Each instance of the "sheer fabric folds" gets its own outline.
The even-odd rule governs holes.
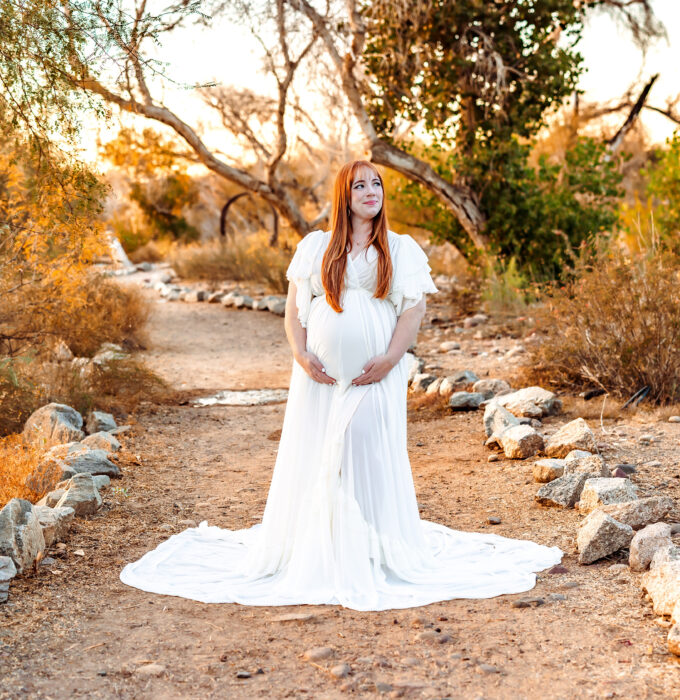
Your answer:
[[[377,252],[372,248],[348,260],[340,314],[329,308],[320,279],[321,260],[331,234],[317,230],[299,243],[287,275],[296,284],[299,319],[307,331],[307,349],[317,355],[337,384],[325,386],[314,381],[294,362],[280,443],[262,523],[248,529],[232,531],[203,523],[173,536],[121,571],[122,582],[150,592],[186,597],[204,602],[235,602],[247,605],[338,604],[360,611],[411,607],[454,598],[484,598],[530,590],[536,583],[535,573],[561,561],[561,549],[492,534],[460,531],[420,519],[407,451],[406,434],[407,359],[403,358],[379,384],[355,387],[350,384],[369,359],[386,351],[400,314],[418,302],[423,294],[436,292],[425,253],[410,236],[388,233],[394,273],[390,295],[384,300],[374,299]]]

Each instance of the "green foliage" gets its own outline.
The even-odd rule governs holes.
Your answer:
[[[676,131],[666,142],[666,148],[657,150],[655,154],[655,162],[645,173],[648,178],[648,193],[653,199],[655,205],[654,214],[658,227],[663,233],[663,239],[680,254],[680,131]]]
[[[430,163],[442,178],[466,186],[474,193],[487,223],[485,232],[491,243],[491,253],[511,259],[536,279],[558,275],[567,250],[608,229],[616,222],[614,199],[621,195],[616,164],[605,157],[604,147],[591,139],[581,139],[571,148],[562,164],[540,159],[537,168],[529,165],[532,142],[548,115],[576,90],[584,63],[575,46],[581,36],[584,8],[594,3],[576,3],[571,0],[515,0],[508,2],[440,0],[425,3],[419,0],[377,0],[364,8],[369,28],[365,57],[371,78],[365,99],[380,135]],[[450,240],[469,258],[474,257],[467,234],[433,194],[419,183],[408,183],[400,192],[437,240]],[[398,137],[404,123],[422,123],[427,133],[423,139]]]
[[[592,139],[580,139],[567,152],[563,163],[552,163],[544,156],[540,156],[536,169],[529,164],[530,146],[513,139],[493,152],[481,145],[475,149],[471,157],[456,151],[445,156],[440,152],[440,171],[463,172],[476,183],[481,193],[480,207],[488,222],[486,231],[494,254],[503,258],[514,258],[521,269],[535,279],[545,279],[558,275],[570,250],[610,230],[617,220],[617,199],[622,193],[619,186],[621,181],[616,162],[608,158],[605,147]],[[432,232],[434,240],[450,240],[469,255],[473,254],[468,238],[457,220],[427,190],[416,183],[406,183],[399,193],[424,214],[422,227]]]
[[[531,290],[531,282],[519,269],[515,257],[508,260],[498,260],[494,263],[489,263],[488,268],[485,272],[485,278],[481,296],[487,310],[494,315],[517,314],[523,312],[531,301],[535,300],[535,295]]]

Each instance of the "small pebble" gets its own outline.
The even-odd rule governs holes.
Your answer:
[[[178,524],[184,526],[188,528],[195,528],[197,525],[196,521],[192,519],[183,519],[185,520],[180,520]]]
[[[548,596],[549,599],[553,601],[563,601],[568,599],[565,595],[557,593],[550,593]]]
[[[670,416],[668,420],[669,423],[680,423],[680,416]]]
[[[561,574],[568,573],[568,569],[565,567],[561,565],[556,565],[552,567],[547,571],[547,574]]]
[[[563,589],[572,589],[577,588],[581,585],[578,582],[574,581],[566,581],[562,586]]]
[[[651,468],[661,467],[663,463],[657,460],[655,460],[643,464],[644,467]]]
[[[614,469],[611,473],[612,478],[629,478],[628,472],[627,474],[623,469],[616,467],[618,468]]]
[[[439,633],[434,630],[426,630],[419,632],[416,636],[416,641],[433,641],[439,639]]]
[[[525,597],[511,602],[511,606],[514,608],[520,608],[537,607],[545,603],[544,599],[539,597]]]
[[[331,675],[337,678],[343,678],[349,675],[351,669],[349,665],[345,663],[342,663],[332,667],[330,670]]]
[[[482,672],[489,673],[500,673],[501,669],[496,666],[484,663],[482,663],[477,666]]]
[[[499,455],[495,453],[488,456],[488,462],[490,462],[490,463],[499,461],[500,458]]]
[[[497,516],[489,516],[487,519],[487,523],[494,525],[501,524],[501,518]]]
[[[247,679],[252,677],[252,675],[249,671],[241,670],[236,672],[236,678],[241,679]]]
[[[328,658],[333,655],[333,650],[328,647],[316,647],[308,650],[303,654],[304,658],[308,660],[315,661],[322,660]]]
[[[140,676],[151,677],[159,677],[165,673],[165,667],[159,664],[152,663],[141,666],[135,670],[135,674]]]

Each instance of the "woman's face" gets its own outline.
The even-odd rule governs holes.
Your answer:
[[[363,166],[355,174],[351,188],[351,199],[350,206],[352,214],[362,219],[372,219],[380,212],[383,202],[383,191],[379,177],[373,170]]]

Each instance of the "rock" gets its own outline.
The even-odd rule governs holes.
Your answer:
[[[496,398],[486,405],[483,419],[485,432],[488,437],[499,436],[507,429],[514,426],[520,425],[519,420],[506,409],[498,404]]]
[[[35,505],[40,506],[47,506],[53,508],[57,503],[65,491],[65,488],[56,488],[48,493],[48,494],[38,501]]]
[[[537,386],[529,387],[510,393],[504,394],[495,398],[498,403],[516,416],[521,417],[539,418],[557,413],[561,408],[561,402],[554,393]]]
[[[578,450],[573,450],[567,454],[564,458],[566,462],[577,461],[583,458],[591,457],[593,453],[586,450],[582,450],[576,449]]]
[[[608,514],[616,520],[620,522],[631,526],[634,530],[638,530],[652,523],[658,522],[670,512],[673,507],[673,501],[670,497],[662,496],[652,496],[644,498],[637,499],[626,502],[602,506],[598,509]]]
[[[570,452],[575,449],[581,449],[596,453],[597,449],[595,438],[592,432],[584,419],[579,418],[564,425],[546,441],[546,446],[545,450],[548,457],[560,458],[564,457]]]
[[[441,343],[439,347],[439,351],[443,353],[452,351],[453,350],[459,350],[461,346],[459,342],[453,341],[446,341]]]
[[[507,393],[511,391],[511,387],[506,381],[499,379],[482,379],[474,383],[472,390],[474,392],[483,394],[486,400],[490,399],[497,395]]]
[[[479,406],[484,400],[484,395],[480,393],[464,392],[454,392],[449,399],[449,407],[455,411],[478,410]]]
[[[90,435],[102,431],[107,431],[115,429],[117,426],[116,422],[112,414],[100,411],[91,411],[87,417],[86,430]]]
[[[458,388],[467,385],[473,384],[479,380],[479,377],[473,372],[469,370],[463,370],[457,372],[453,375],[448,376],[447,378],[455,388]]]
[[[424,392],[427,388],[432,382],[436,381],[437,377],[435,375],[427,373],[419,373],[414,376],[411,386],[414,392]]]
[[[641,586],[649,595],[652,600],[654,613],[658,615],[673,615],[680,598],[680,548],[676,547],[660,548],[655,553],[650,564],[650,570],[642,575]]]
[[[147,678],[150,677],[159,677],[164,674],[166,669],[163,665],[154,663],[148,663],[150,664],[145,664],[137,668],[135,672],[135,675]]]
[[[222,298],[221,302],[225,307],[229,307],[233,306],[235,297],[239,296],[233,292],[227,292]]]
[[[656,551],[662,547],[666,548],[672,546],[671,533],[671,527],[668,523],[659,522],[651,524],[636,532],[630,544],[629,567],[634,571],[643,571],[648,568]]]
[[[17,570],[13,560],[7,556],[0,556],[0,603],[4,603],[8,601],[10,582],[17,574]]]
[[[349,675],[351,670],[349,665],[345,663],[334,665],[330,670],[331,675],[337,678],[343,678]]]
[[[193,528],[197,527],[197,524],[195,520],[191,519],[185,519],[179,521],[178,524],[184,526],[188,528]]]
[[[33,510],[33,506],[29,501],[13,497],[0,511],[0,556],[10,557],[13,561],[18,573],[22,573],[32,566],[37,557],[43,554],[45,549],[45,541],[39,521]]]
[[[610,473],[603,458],[599,455],[590,455],[572,460],[565,459],[564,474],[584,473],[596,477],[609,477]]]
[[[245,670],[241,670],[236,672],[236,678],[239,679],[247,679],[252,677],[251,673]]]
[[[329,647],[316,647],[306,651],[303,655],[305,659],[313,661],[318,661],[326,659],[333,655],[333,650]]]
[[[487,461],[490,462],[494,462],[499,461],[500,458],[498,454],[492,454],[488,456]]]
[[[506,457],[512,459],[525,459],[534,455],[542,450],[544,446],[543,438],[531,427],[527,425],[517,425],[507,429],[497,438],[500,444]]]
[[[637,499],[637,488],[631,481],[614,478],[589,478],[585,483],[580,497],[579,506],[579,511],[585,514],[590,512],[603,505],[633,501]]]
[[[96,489],[100,492],[110,486],[110,477],[106,475],[94,475],[93,478],[94,485]]]
[[[669,423],[680,423],[680,416],[670,416],[668,420]]]
[[[235,308],[252,308],[254,302],[251,296],[243,294],[239,295],[235,295],[232,302],[231,306]]]
[[[41,528],[45,542],[45,547],[50,547],[55,541],[59,541],[65,539],[75,515],[74,509],[70,507],[51,508],[53,507],[35,505],[33,508]]]
[[[220,303],[224,294],[221,292],[211,292],[207,297],[206,301],[209,303]]]
[[[579,553],[578,561],[582,564],[589,564],[622,548],[628,546],[633,537],[632,527],[618,522],[608,515],[600,511],[581,525],[577,535],[577,545]]]
[[[26,421],[23,432],[24,439],[31,445],[45,449],[56,445],[73,441],[80,441],[84,436],[82,429],[83,421],[82,416],[74,409],[67,405],[56,403],[50,403],[35,411]]]
[[[407,359],[408,373],[408,380],[410,385],[416,375],[422,373],[424,368],[425,363],[422,358],[418,358],[408,351],[405,355]]]
[[[286,306],[286,299],[280,299],[269,304],[268,308],[270,312],[280,316],[285,316]]]
[[[103,343],[100,347],[99,351],[92,357],[92,363],[99,366],[107,365],[109,362],[122,360],[128,358],[128,353],[124,351],[120,345],[112,343]]]
[[[91,449],[100,449],[105,450],[108,452],[116,452],[121,448],[121,444],[114,435],[107,431],[98,431],[85,438],[80,444],[85,445]]]
[[[635,465],[627,463],[622,463],[614,465],[614,470],[620,469],[628,475],[635,473],[637,469]]]
[[[667,639],[668,648],[669,652],[677,656],[680,656],[680,623],[676,623],[670,628]]]
[[[515,600],[511,601],[511,606],[514,608],[520,608],[537,607],[544,604],[546,602],[543,598],[536,596],[528,596]]]
[[[623,470],[619,468],[615,468],[611,473],[611,477],[614,478],[629,478],[629,475]]]
[[[428,394],[439,394],[439,388],[442,382],[442,378],[438,377],[437,379],[428,386],[425,393]]]
[[[564,475],[565,464],[564,460],[554,459],[541,459],[534,463],[532,473],[534,481],[541,483],[547,483]]]
[[[497,516],[489,516],[487,519],[487,523],[492,525],[501,524],[501,518]]]
[[[56,507],[62,507],[66,506],[74,509],[76,515],[80,516],[94,513],[102,506],[102,499],[94,484],[93,476],[89,473],[80,473],[71,478],[68,487],[58,502]]]
[[[122,476],[119,467],[108,459],[108,454],[105,450],[99,449],[88,449],[81,452],[76,452],[66,455],[61,461],[63,466],[61,471],[70,470],[72,474],[65,474],[62,479],[67,479],[76,474],[87,473],[94,475],[105,475],[114,478]]]
[[[542,505],[550,506],[573,507],[579,499],[584,485],[588,478],[588,474],[573,474],[560,477],[542,486],[538,491],[534,499]]]
[[[206,298],[206,292],[203,290],[190,290],[184,297],[184,301],[188,303],[194,303],[204,301]]]

